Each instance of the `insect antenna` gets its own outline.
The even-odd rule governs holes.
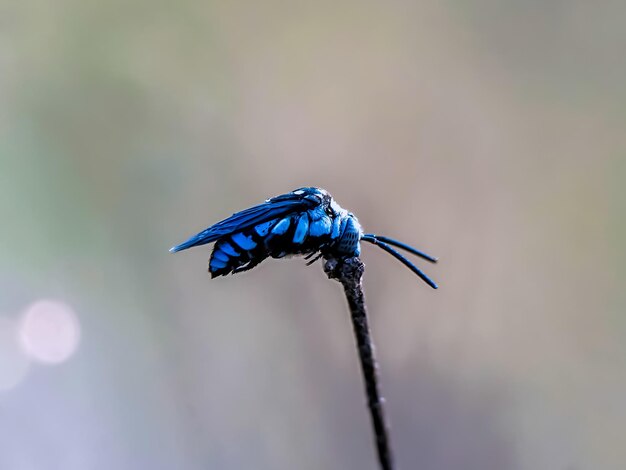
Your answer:
[[[378,246],[396,258],[416,274],[425,282],[434,289],[438,288],[437,284],[433,281],[424,273],[406,258],[388,244],[380,240],[381,237],[377,237],[370,234],[366,234],[360,239]],[[407,245],[401,244],[405,247],[411,248],[410,252],[413,253],[417,251]],[[425,259],[435,262],[436,258],[429,257]],[[422,256],[422,252],[418,252],[418,256]]]
[[[438,258],[432,256],[418,250],[409,245],[394,239],[388,237],[372,234],[365,234],[363,237],[373,238],[381,242],[398,247],[405,250],[430,262],[435,263],[438,261]]]

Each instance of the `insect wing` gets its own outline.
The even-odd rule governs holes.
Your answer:
[[[170,249],[171,252],[177,252],[188,248],[213,242],[224,236],[283,216],[292,212],[299,212],[313,208],[317,203],[308,198],[304,198],[300,195],[289,193],[268,200],[262,204],[240,211],[193,236],[185,242]]]

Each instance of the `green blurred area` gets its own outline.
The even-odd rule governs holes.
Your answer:
[[[626,460],[622,430],[626,418],[625,323],[626,239],[626,64],[624,56],[626,6],[623,2],[539,1],[355,2],[103,2],[62,0],[0,3],[0,320],[17,325],[26,307],[39,299],[57,299],[73,307],[81,329],[80,344],[68,361],[55,365],[33,363],[18,376],[8,354],[0,364],[0,469],[375,469],[375,457],[349,318],[338,285],[327,280],[319,264],[307,269],[303,260],[268,261],[246,274],[210,281],[206,271],[208,248],[170,255],[167,248],[233,212],[301,186],[323,186],[370,231],[397,237],[440,257],[440,264],[424,268],[442,287],[433,293],[394,260],[370,246],[364,247],[367,296],[399,467],[409,469],[620,469]]]

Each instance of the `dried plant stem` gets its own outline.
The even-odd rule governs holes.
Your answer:
[[[323,268],[330,279],[335,279],[343,285],[350,310],[367,397],[367,401],[374,430],[377,449],[381,470],[394,470],[393,459],[384,412],[384,400],[381,395],[378,383],[377,364],[374,354],[374,348],[368,325],[365,301],[362,286],[362,278],[364,271],[364,265],[358,257],[340,260],[332,258],[327,259]]]

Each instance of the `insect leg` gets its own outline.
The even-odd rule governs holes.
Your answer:
[[[321,254],[320,252],[318,255],[311,260],[306,263],[307,266],[310,266],[323,256],[322,252]],[[307,259],[308,259],[316,253],[312,253],[306,257],[304,258]]]

